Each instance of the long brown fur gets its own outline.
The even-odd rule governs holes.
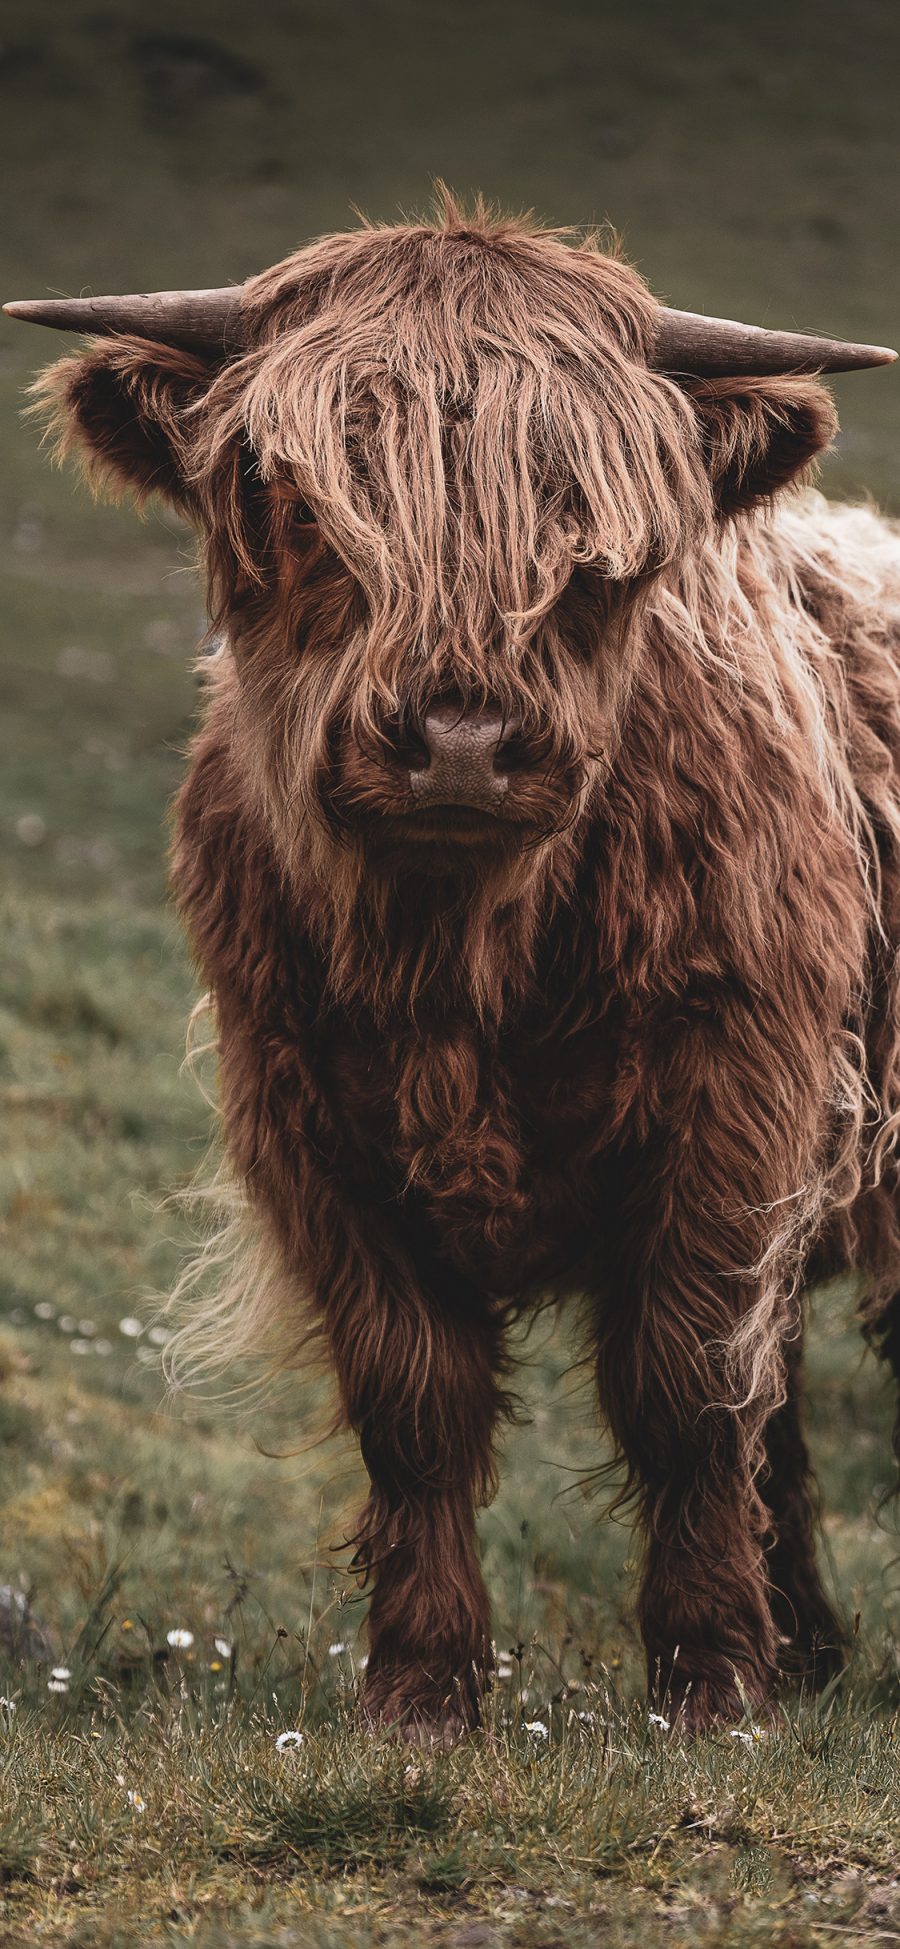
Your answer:
[[[900,668],[900,540],[876,513],[782,495],[835,430],[830,396],[812,379],[677,381],[647,367],[655,300],[628,265],[587,241],[456,206],[448,194],[434,222],[324,238],[252,282],[247,352],[218,368],[136,339],[97,344],[47,374],[41,393],[101,484],[165,493],[198,523],[220,647],[205,663],[206,713],[177,806],[174,887],[215,1012],[223,1119],[236,1212],[206,1256],[228,1275],[175,1342],[178,1368],[249,1352],[278,1364],[298,1360],[311,1330],[325,1340],[372,1483],[356,1536],[356,1563],[373,1581],[366,1702],[371,1715],[444,1735],[475,1722],[490,1666],[488,1604],[478,1565],[474,1511],[493,1491],[496,1426],[508,1409],[505,1327],[549,1292],[582,1294],[601,1402],[637,1501],[645,1541],[640,1606],[650,1680],[694,1728],[771,1700],[780,1668],[820,1678],[839,1662],[841,1635],[815,1571],[812,1491],[799,1411],[801,1300],[810,1275],[855,1266],[865,1278],[864,1328],[898,1366],[900,1264],[895,1143],[900,1113]],[[523,760],[489,832],[419,829],[390,737],[445,695],[515,717]]]

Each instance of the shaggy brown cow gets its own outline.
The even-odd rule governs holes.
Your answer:
[[[206,712],[177,808],[174,885],[216,1013],[223,1128],[251,1242],[218,1304],[201,1306],[193,1349],[298,1357],[312,1328],[325,1338],[371,1481],[354,1560],[372,1581],[366,1710],[416,1736],[446,1737],[475,1722],[490,1669],[490,1614],[477,1556],[475,1510],[492,1493],[510,1319],[552,1294],[584,1294],[601,1403],[638,1505],[645,1543],[639,1608],[650,1679],[690,1728],[768,1706],[782,1671],[823,1677],[840,1658],[841,1634],[817,1575],[799,1378],[802,1288],[814,1273],[862,1268],[865,1330],[900,1367],[900,1230],[895,1140],[900,1120],[900,544],[875,513],[780,497],[835,431],[831,398],[809,370],[881,362],[891,355],[665,312],[630,267],[588,242],[446,203],[434,223],[327,237],[234,291],[16,308],[21,314],[117,333],[53,367],[40,390],[97,486],[162,494],[194,520],[203,538],[218,648],[205,666]]]

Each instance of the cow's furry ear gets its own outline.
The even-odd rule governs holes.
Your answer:
[[[683,385],[695,404],[703,449],[717,507],[724,516],[734,515],[771,498],[803,474],[815,457],[829,446],[837,430],[837,414],[829,391],[813,379],[793,376],[773,378],[732,378],[693,380]]]
[[[124,336],[109,340],[94,340],[87,352],[66,357],[44,371],[32,387],[33,412],[44,421],[58,460],[76,450],[93,489],[114,498],[129,490],[140,504],[155,492],[183,512],[191,509],[189,408],[210,384],[214,374],[202,361],[176,348]]]

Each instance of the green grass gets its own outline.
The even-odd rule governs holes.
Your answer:
[[[353,1714],[365,1612],[339,1547],[362,1489],[351,1445],[311,1445],[323,1408],[311,1384],[258,1419],[167,1408],[149,1324],[185,1250],[185,1218],[167,1201],[201,1164],[211,1119],[180,1061],[194,985],[164,896],[165,811],[194,717],[191,657],[204,620],[187,537],[168,517],[95,509],[71,478],[52,474],[17,412],[28,374],[58,343],[10,326],[0,334],[4,467],[0,476],[0,829],[4,868],[0,986],[0,1445],[3,1473],[0,1580],[28,1592],[49,1640],[45,1663],[4,1661],[0,1689],[18,1708],[0,1716],[0,1943],[370,1946],[784,1944],[900,1939],[897,1854],[900,1573],[896,1516],[878,1509],[888,1478],[890,1400],[848,1323],[849,1298],[837,1288],[819,1298],[810,1360],[812,1435],[824,1493],[823,1543],[831,1583],[857,1634],[847,1683],[817,1708],[792,1707],[777,1737],[672,1746],[641,1705],[631,1532],[601,1518],[585,1482],[601,1446],[563,1329],[544,1319],[521,1349],[530,1422],[508,1437],[500,1497],[481,1525],[498,1645],[515,1650],[486,1733],[448,1756],[410,1755],[361,1731]],[[656,288],[678,304],[889,341],[898,334],[896,71],[900,16],[885,0],[732,9],[686,4],[444,0],[239,7],[236,0],[102,7],[37,0],[5,24],[0,59],[0,138],[9,145],[1,295],[223,281],[272,261],[317,229],[347,223],[352,200],[379,217],[425,203],[432,174],[560,221],[611,217]],[[900,385],[879,372],[839,382],[844,433],[824,486],[899,506]],[[68,1692],[47,1691],[51,1665],[69,1667]],[[279,1752],[276,1734],[300,1725],[305,1743]],[[167,1645],[172,1627],[194,1634],[187,1650]]]

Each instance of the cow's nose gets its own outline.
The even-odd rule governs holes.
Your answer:
[[[469,710],[451,702],[431,705],[421,721],[421,763],[409,771],[409,783],[414,794],[422,805],[450,805],[495,810],[508,790],[506,750],[519,727],[497,708]]]

